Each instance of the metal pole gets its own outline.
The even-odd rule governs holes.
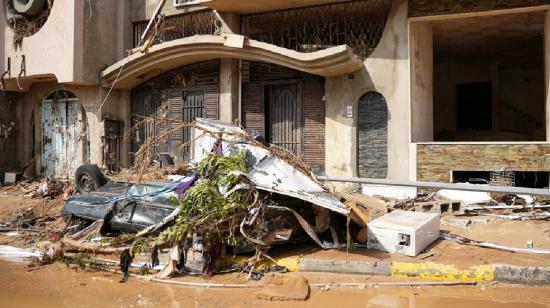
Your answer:
[[[529,195],[550,196],[550,189],[546,188],[542,189],[538,188],[510,187],[504,186],[476,185],[472,184],[456,183],[423,182],[415,181],[402,181],[396,180],[374,179],[350,177],[336,177],[320,176],[316,178],[320,181],[342,182],[366,184],[383,185],[405,187],[430,188],[443,189],[458,190],[471,191],[486,192]]]
[[[160,13],[162,9],[165,4],[166,0],[160,0],[152,16],[143,33],[138,44],[138,48],[142,44],[150,30],[152,25],[156,22],[157,17]]]

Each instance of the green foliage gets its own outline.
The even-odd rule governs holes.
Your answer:
[[[231,156],[219,156],[212,154],[209,155],[199,163],[197,170],[198,174],[202,177],[211,179],[215,185],[226,185],[234,182],[236,177],[236,176],[230,172],[247,172],[246,159],[246,151],[240,151],[236,154]]]
[[[95,267],[97,264],[96,260],[89,254],[87,253],[79,253],[72,257],[74,258],[66,263],[70,263],[78,265],[81,268],[85,268],[86,266]]]
[[[191,216],[203,215],[216,208],[221,207],[225,204],[225,200],[218,190],[213,180],[207,179],[202,180],[192,187],[186,192],[185,197],[180,204],[182,208],[182,215]]]
[[[149,252],[150,248],[150,244],[149,240],[142,238],[137,238],[133,243],[130,249],[130,251],[131,255],[135,256],[136,254]]]
[[[207,238],[213,238],[225,242],[226,238],[234,234],[237,224],[231,224],[230,218],[235,215],[241,217],[248,213],[248,208],[253,201],[256,192],[254,188],[235,191],[226,197],[220,193],[219,186],[225,186],[229,189],[240,183],[247,183],[245,177],[241,176],[238,172],[247,172],[246,163],[246,152],[242,151],[230,157],[210,155],[200,162],[197,171],[201,178],[196,185],[187,190],[183,199],[178,202],[182,210],[175,222],[171,227],[162,232],[159,238],[161,242],[175,243],[180,242],[195,232],[201,234]]]

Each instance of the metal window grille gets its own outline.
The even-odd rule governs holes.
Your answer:
[[[165,17],[161,27],[160,32],[156,39],[155,44],[191,36],[196,35],[215,35],[219,34],[221,27],[221,22],[212,10],[206,10],[180,15]],[[134,47],[136,47],[147,25],[148,21],[134,23]]]
[[[491,185],[502,186],[515,186],[515,172],[511,171],[494,171],[490,173],[490,183]]]
[[[363,0],[301,8],[246,15],[241,18],[241,29],[243,34],[252,39],[303,52],[311,52],[343,44],[347,44],[354,48],[356,54],[363,58],[367,58],[379,43],[388,17],[391,5],[391,0]]]

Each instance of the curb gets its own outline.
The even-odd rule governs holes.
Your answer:
[[[489,282],[495,280],[494,265],[480,265],[471,267],[467,269],[460,269],[453,265],[448,265],[433,263],[407,263],[393,262],[391,268],[391,276],[401,278],[417,278],[425,280],[443,280],[450,281],[473,282]]]
[[[307,259],[303,259],[300,265],[300,271],[305,272],[325,272],[351,274],[372,275],[390,276],[391,272],[391,263],[385,262],[371,262],[355,261],[333,260]]]
[[[515,266],[500,264],[494,265],[495,269],[495,280],[500,281],[512,283],[529,284],[537,285],[550,284],[550,267],[529,267]]]
[[[469,282],[474,282],[483,283],[495,281],[518,284],[539,285],[550,285],[550,267],[537,267],[515,266],[503,264],[486,264],[474,266],[466,269],[461,269],[454,265],[449,265],[429,262],[423,263],[381,262],[355,261],[316,259],[297,257],[286,257],[288,258],[275,259],[277,265],[286,266],[290,272],[320,272],[344,274],[374,275],[434,281],[435,280]]]

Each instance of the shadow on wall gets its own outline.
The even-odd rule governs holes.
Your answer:
[[[372,59],[381,59],[406,60],[409,58],[408,31],[407,0],[393,0],[392,3],[390,12],[385,23],[383,32],[379,42],[369,58]]]
[[[4,176],[5,172],[13,171],[19,167],[19,163],[17,157],[17,139],[15,134],[17,129],[14,119],[16,118],[15,105],[15,100],[7,95],[0,99],[0,182],[4,182]]]

